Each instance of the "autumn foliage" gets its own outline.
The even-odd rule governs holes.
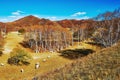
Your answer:
[[[39,76],[33,78],[38,79],[47,80],[51,79],[51,80],[53,79],[58,80],[56,79],[60,80],[58,79],[65,80],[63,79],[68,80],[91,80],[89,79],[94,80],[99,80],[97,79],[101,80],[105,79],[106,80],[108,79],[113,80],[119,80],[120,78],[119,70],[120,70],[119,64],[120,64],[119,60],[120,54],[119,55],[120,49],[120,42],[118,45],[108,48],[104,49],[100,51],[89,55],[85,57],[79,59],[71,64],[66,65],[63,67],[59,68],[55,70]]]
[[[31,30],[26,33],[25,35],[24,42],[26,43],[23,43],[27,45],[37,53],[43,51],[58,51],[71,45],[71,39],[72,35],[70,31],[66,29],[61,27],[62,26],[55,26],[55,27],[50,24],[44,24],[46,25],[37,26],[39,25],[32,26],[31,25]],[[33,26],[35,29],[32,28]]]

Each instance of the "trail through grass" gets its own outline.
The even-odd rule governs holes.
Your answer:
[[[52,53],[48,52],[42,53],[35,54],[37,53],[32,53],[29,49],[25,48],[22,47],[19,43],[23,41],[23,35],[18,35],[18,33],[16,32],[10,32],[5,39],[4,52],[3,50],[4,54],[0,57],[0,63],[3,63],[4,65],[5,66],[0,66],[0,80],[19,80],[28,79],[28,80],[39,74],[43,74],[53,70],[62,66],[66,64],[66,63],[70,63],[73,61],[65,58],[60,57],[58,53]],[[33,59],[30,62],[31,64],[27,66],[16,66],[7,64],[7,61],[10,56],[10,54],[9,53],[15,48],[22,48],[27,51],[31,56],[32,54]],[[40,64],[40,68],[37,70],[35,70],[35,63],[36,63],[39,62]],[[20,70],[21,69],[23,68],[24,69],[24,73],[21,73]],[[46,62],[43,62],[43,59],[46,59]],[[47,57],[50,56],[50,58]]]
[[[18,46],[21,41],[22,43],[23,38],[22,35],[18,35],[18,32],[12,32],[8,33],[8,34],[5,39],[5,42],[4,49],[3,53],[6,54],[10,53],[12,50]]]
[[[53,53],[48,52],[40,53],[35,53],[31,52],[31,50],[27,48],[23,48],[24,47],[20,45],[20,42],[24,41],[23,40],[23,35],[18,35],[18,33],[16,32],[10,32],[5,39],[4,52],[3,50],[4,54],[0,57],[0,63],[4,63],[5,64],[4,66],[0,66],[0,80],[21,80],[25,79],[30,80],[35,76],[42,74],[44,74],[48,72],[53,71],[56,69],[58,69],[64,66],[64,65],[72,63],[75,60],[69,60],[71,59],[65,58],[60,56],[60,53],[55,53],[57,52]],[[27,66],[16,66],[7,64],[7,60],[10,56],[10,54],[9,53],[15,48],[22,48],[27,51],[33,58],[30,62],[31,64]],[[73,46],[66,49],[82,49],[80,48],[93,49],[95,51],[101,49],[94,46],[91,46],[87,44],[83,43],[82,43],[78,46],[77,44],[79,43],[75,43],[75,46]],[[40,68],[36,70],[35,69],[35,63],[36,63],[39,62],[40,64]],[[22,73],[21,74],[20,69],[24,69],[24,72]],[[43,59],[46,59],[46,62],[43,62]],[[50,56],[50,58],[47,57]]]

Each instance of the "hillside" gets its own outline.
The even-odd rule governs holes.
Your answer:
[[[42,26],[49,25],[54,27],[59,26],[60,26],[58,23],[47,19],[42,18],[42,19],[36,17],[31,15],[24,17],[15,21],[11,22],[4,23],[4,26],[1,21],[0,26],[6,27],[5,26],[7,27],[7,31],[15,31],[20,29],[23,28],[27,30],[31,29],[31,26],[32,28],[33,29],[35,28],[33,27],[32,26],[37,25],[38,26]]]
[[[9,31],[15,31],[21,28],[24,28],[29,27],[33,25],[39,24],[40,19],[31,15],[29,16],[27,16],[22,18],[15,21],[6,23],[7,29]]]
[[[4,26],[5,24],[6,23],[0,22],[0,27]]]
[[[66,20],[68,19],[64,20],[56,21],[52,21],[48,19],[41,18],[41,19],[37,17],[30,15],[25,17],[24,17],[15,21],[11,22],[4,23],[0,22],[0,27],[5,27],[6,26],[7,27],[7,31],[15,31],[22,28],[27,28],[27,29],[32,26],[36,25],[40,25],[44,26],[45,25],[52,25],[53,27],[58,26],[60,26],[64,28],[71,28],[75,27],[73,28],[83,27],[87,28],[88,27],[93,27],[89,25],[92,25],[94,21],[90,20]]]
[[[69,65],[65,65],[65,66],[59,69],[54,70],[56,71],[48,72],[47,74],[36,77],[33,79],[42,80],[54,80],[52,79],[57,80],[119,80],[120,78],[120,42],[115,46],[111,46],[113,47],[106,48],[98,52],[91,54],[86,57],[84,57],[76,61]]]
[[[34,16],[31,15],[30,16],[26,16],[26,17],[22,18],[21,19],[17,20],[12,23],[11,24],[14,24],[16,26],[22,27],[22,26],[30,26],[30,25],[35,25],[39,23],[40,19]],[[10,24],[10,23],[9,24]]]
[[[70,28],[74,27],[74,25],[71,20],[66,20],[68,19],[59,21],[58,22],[62,27],[66,28]]]
[[[62,27],[67,28],[77,28],[82,27],[87,28],[88,27],[92,27],[92,24],[95,22],[92,20],[66,20],[68,19],[64,20],[58,21],[56,22],[59,23]]]

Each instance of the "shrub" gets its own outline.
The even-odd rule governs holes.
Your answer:
[[[21,33],[25,33],[25,29],[19,29],[18,32]]]
[[[72,59],[76,59],[86,56],[91,53],[96,52],[91,49],[77,49],[73,50],[69,49],[67,50],[60,51],[58,52],[62,54],[60,55],[66,58]]]
[[[3,38],[2,40],[0,37],[0,48],[2,48],[4,44]]]
[[[12,65],[23,65],[21,64],[27,65],[31,63],[29,62],[31,58],[30,54],[29,56],[28,53],[21,49],[14,49],[10,54],[10,58],[8,58],[8,63]]]
[[[0,56],[2,56],[3,52],[1,50],[0,52]]]
[[[2,53],[3,49],[4,42],[2,38],[0,38],[0,56],[2,56],[3,52]]]

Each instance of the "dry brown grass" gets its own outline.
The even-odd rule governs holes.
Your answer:
[[[120,43],[116,46],[110,47],[97,52],[89,55],[80,59],[79,59],[71,64],[67,65],[66,65],[62,68],[58,69],[60,70],[56,69],[56,70],[43,75],[41,75],[37,77],[34,78],[37,80],[120,80]]]
[[[30,79],[34,77],[32,76],[35,76],[39,74],[43,74],[48,72],[51,71],[55,70],[55,69],[60,67],[66,64],[66,63],[70,63],[73,61],[65,58],[63,58],[59,56],[58,55],[57,53],[51,54],[53,53],[42,53],[44,54],[40,53],[42,54],[38,54],[36,55],[41,57],[40,58],[31,60],[30,65],[26,66],[25,65],[19,66],[10,65],[5,62],[7,62],[6,59],[10,56],[8,55],[4,55],[0,58],[0,62],[4,63],[6,65],[4,66],[0,66],[0,80],[15,80]],[[37,70],[35,70],[35,63],[38,62],[40,63],[40,68]],[[24,69],[24,73],[21,73],[20,70],[22,68]],[[43,62],[43,59],[46,59],[46,62]],[[48,55],[52,56],[49,58],[47,58]]]
[[[12,33],[8,33],[7,37],[5,38],[4,51],[2,51],[6,54],[10,53],[10,51],[11,51],[15,48],[20,46],[19,43],[20,42],[23,40],[23,36],[21,35],[19,35],[19,37],[17,32],[10,32]]]
[[[63,66],[71,63],[75,60],[69,60],[71,59],[64,58],[60,56],[59,57],[59,53],[52,53],[48,52],[42,53],[35,54],[37,53],[32,53],[30,49],[24,48],[18,43],[21,42],[23,40],[23,36],[21,35],[19,35],[15,33],[9,33],[7,36],[6,40],[5,38],[6,43],[4,48],[8,48],[8,49],[12,50],[17,47],[18,48],[22,48],[28,52],[33,58],[30,63],[30,65],[26,66],[24,65],[20,66],[16,66],[7,64],[7,60],[10,56],[10,54],[9,53],[5,54],[4,55],[0,57],[0,63],[4,63],[5,64],[4,66],[0,66],[0,80],[21,80],[25,79],[30,80],[35,76],[41,75],[47,73],[51,71],[53,71],[62,67],[65,67]],[[94,48],[96,50],[100,49],[95,47],[94,47],[84,43],[81,43],[80,47],[79,45],[78,47],[76,42],[76,45],[72,47],[69,47],[69,49],[82,48],[89,48],[87,49],[91,48],[90,49]],[[40,63],[40,68],[37,70],[35,70],[35,63],[38,62]],[[20,70],[22,68],[24,69],[24,73],[21,73]],[[46,59],[46,62],[43,62],[43,59]],[[52,57],[48,58],[46,57],[50,55],[50,56]]]
[[[22,80],[26,78],[26,79],[30,79],[34,77],[33,76],[40,74],[42,74],[55,69],[62,66],[63,65],[67,63],[71,63],[72,62],[71,60],[60,57],[59,58],[59,54],[57,53],[48,53],[50,52],[40,53],[38,54],[30,52],[30,50],[22,47],[19,43],[20,42],[23,40],[23,36],[21,35],[17,35],[19,34],[13,32],[8,34],[6,39],[5,40],[6,43],[5,44],[4,48],[7,49],[12,50],[17,47],[18,48],[24,48],[22,49],[27,50],[27,51],[31,56],[32,54],[33,59],[31,60],[30,65],[26,66],[25,65],[19,66],[11,65],[7,64],[7,60],[10,56],[9,51],[7,52],[6,50],[6,54],[3,54],[0,58],[0,63],[3,63],[4,65],[5,66],[0,66],[0,80]],[[37,70],[35,70],[35,63],[38,62],[40,63],[40,68]],[[21,73],[20,70],[22,68],[24,69],[24,73]],[[43,59],[46,59],[46,62],[43,62]],[[48,55],[52,56],[49,58],[47,58]]]

